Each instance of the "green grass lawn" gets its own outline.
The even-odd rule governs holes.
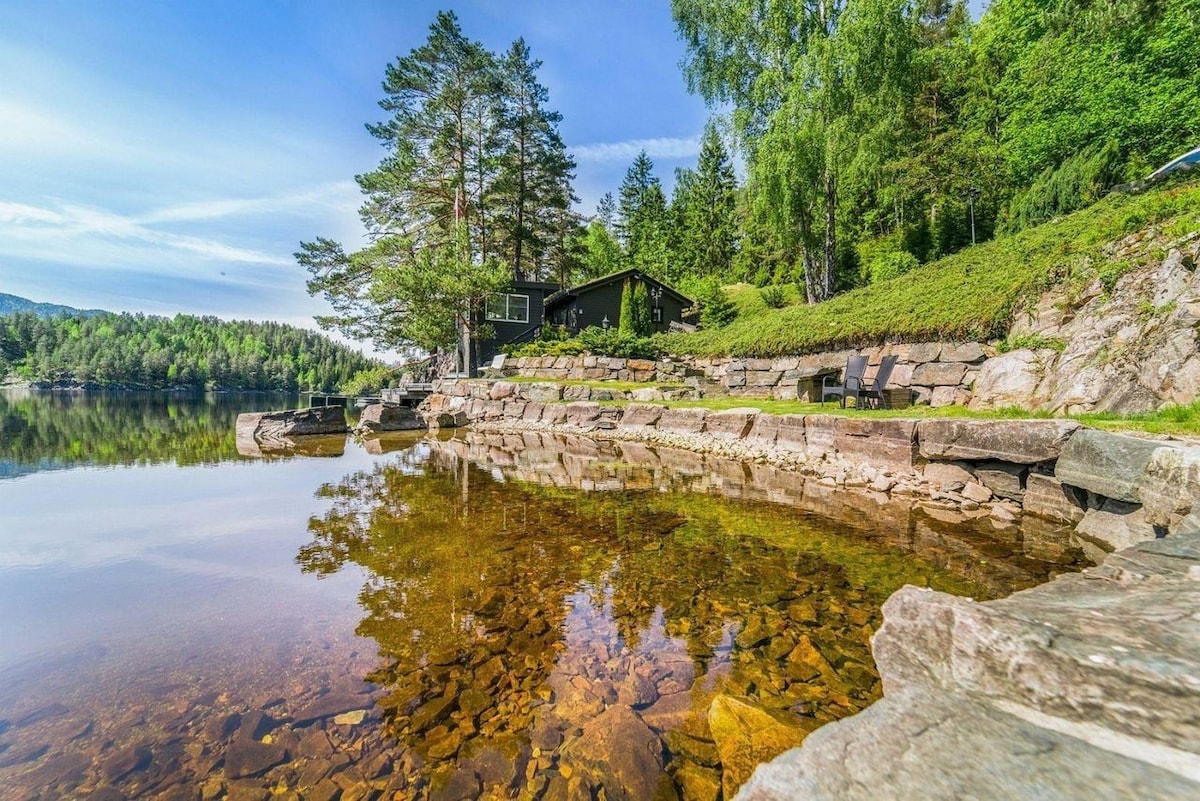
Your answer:
[[[771,357],[877,345],[889,342],[988,340],[1004,338],[1017,308],[1057,284],[1067,293],[1099,275],[1110,286],[1122,272],[1137,266],[1105,257],[1102,246],[1155,224],[1168,236],[1200,228],[1200,181],[1194,180],[1138,195],[1114,194],[1084,210],[1010,236],[998,238],[922,266],[902,276],[855,289],[813,306],[800,303],[798,295],[789,291],[788,299],[797,301],[781,309],[769,309],[755,288],[741,285],[731,289],[730,296],[740,313],[736,321],[721,329],[661,336],[668,352],[704,356]]]

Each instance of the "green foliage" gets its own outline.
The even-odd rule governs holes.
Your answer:
[[[578,338],[569,338],[544,341],[535,341],[516,346],[505,346],[503,349],[506,354],[513,357],[540,356],[572,356],[582,354],[586,348]]]
[[[1182,225],[1177,218],[1189,221],[1183,228],[1200,227],[1200,183],[1194,182],[1140,195],[1113,194],[1089,208],[1013,235],[1005,236],[920,267],[902,276],[849,291],[825,303],[768,310],[740,318],[724,329],[663,336],[666,351],[675,353],[769,357],[905,341],[998,339],[1006,335],[1015,310],[1062,279],[1069,272],[1103,273],[1109,269],[1102,247],[1125,236],[1125,221],[1132,216],[1163,227]]]
[[[662,353],[657,338],[644,337],[623,333],[617,329],[608,329],[592,326],[582,330],[579,335],[579,340],[585,350],[597,355],[625,358],[656,359]]]
[[[997,344],[997,349],[1001,354],[1022,349],[1037,350],[1049,349],[1061,353],[1066,348],[1066,343],[1062,338],[1044,336],[1039,334],[1028,333],[1008,336]]]
[[[582,257],[584,278],[589,280],[619,271],[622,267],[623,256],[620,245],[603,222],[599,220],[593,220],[586,229]]]
[[[884,281],[913,265],[909,259],[888,266],[860,256],[857,268],[845,255],[860,245],[883,239],[924,262],[957,252],[972,243],[972,228],[981,242],[1088,206],[1116,182],[1142,176],[1200,140],[1200,0],[1057,0],[996,0],[974,24],[963,0],[825,0],[801,4],[788,0],[672,0],[672,12],[687,52],[683,67],[690,89],[729,109],[732,129],[746,160],[747,182],[737,203],[739,249],[724,283],[801,281],[810,304],[868,280]],[[1128,230],[1139,229],[1144,221],[1131,217]]]
[[[1018,193],[1009,204],[1006,217],[1001,226],[1001,230],[1019,230],[1039,223],[1058,215],[1076,210],[1097,201],[1119,179],[1120,148],[1114,139],[1072,155],[1056,167],[1049,167],[1027,188]]]
[[[632,280],[626,279],[623,283],[619,316],[618,331],[624,335],[636,335],[634,317],[634,301],[632,284]]]
[[[356,372],[350,379],[341,385],[340,390],[343,394],[354,396],[378,395],[383,388],[390,386],[394,376],[393,371],[388,367],[381,365]]]
[[[920,266],[919,262],[916,257],[906,251],[892,251],[894,252],[879,255],[868,265],[869,277],[872,283],[889,280],[910,272]]]
[[[760,288],[760,294],[762,299],[766,306],[773,309],[779,309],[788,305],[788,299],[783,287],[776,285],[771,285]]]
[[[719,329],[731,323],[737,317],[737,309],[725,290],[714,277],[702,281],[698,299],[701,308],[700,317],[702,326],[707,329]]]
[[[180,315],[170,318],[141,315],[103,313],[85,317],[39,318],[29,312],[0,317],[0,351],[22,378],[33,381],[92,383],[102,387],[228,389],[283,391],[334,390],[358,372],[380,364],[317,333],[274,322],[222,321],[215,318]]]
[[[652,333],[652,324],[650,300],[649,293],[645,282],[639,280],[635,283],[632,300],[633,330],[634,334],[639,337],[646,337]]]

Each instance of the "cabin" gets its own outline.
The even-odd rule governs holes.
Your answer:
[[[547,298],[545,304],[545,318],[548,323],[564,326],[573,334],[589,326],[596,326],[604,328],[617,327],[619,323],[622,295],[626,281],[643,283],[647,287],[651,312],[650,316],[652,333],[666,332],[672,322],[682,322],[683,311],[694,305],[693,301],[666,284],[636,269],[631,268],[600,277],[574,287],[561,289]]]
[[[492,296],[486,302],[482,320],[476,320],[491,327],[494,334],[493,338],[474,342],[473,357],[470,361],[470,374],[474,376],[498,354],[504,346],[515,343],[526,342],[538,338],[544,320],[545,300],[560,289],[560,285],[556,283],[517,280],[512,283],[507,292]]]
[[[563,288],[554,283],[518,280],[513,282],[507,291],[493,296],[486,302],[482,317],[475,322],[491,326],[493,338],[472,342],[470,358],[464,359],[465,343],[459,345],[459,370],[466,362],[469,375],[476,376],[505,346],[521,344],[539,338],[543,324],[562,325],[573,335],[587,327],[616,328],[619,324],[622,295],[626,281],[644,283],[647,289],[652,333],[667,331],[672,322],[682,322],[683,311],[695,303],[671,287],[633,268],[613,273],[570,288]]]

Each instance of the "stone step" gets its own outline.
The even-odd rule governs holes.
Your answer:
[[[987,604],[908,586],[892,596],[884,606],[885,622],[873,639],[873,652],[888,696],[911,688],[948,690],[1004,700],[1060,718],[1101,726],[1200,755],[1200,616],[1195,615],[1200,606],[1200,532],[1147,542],[1110,556],[1103,565]]]
[[[1044,801],[1072,799],[1176,799],[1200,797],[1200,761],[1191,755],[1128,738],[1111,741],[1112,746],[1132,752],[1136,757],[1045,726],[967,696],[929,689],[913,688],[888,696],[852,718],[828,725],[809,735],[802,746],[760,767],[735,798],[739,801],[774,801],[778,799],[837,799],[841,801],[892,799],[1037,799]]]

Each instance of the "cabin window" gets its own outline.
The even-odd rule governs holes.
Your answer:
[[[500,294],[489,297],[486,306],[486,319],[493,321],[529,323],[529,296],[517,294]]]

